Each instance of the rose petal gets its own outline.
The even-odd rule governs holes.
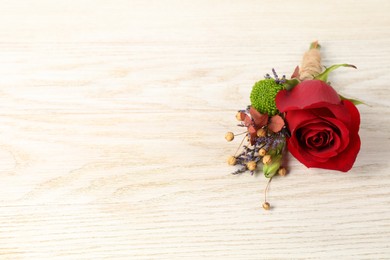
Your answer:
[[[296,158],[308,167],[316,167],[314,162],[323,163],[338,155],[339,152],[342,151],[349,142],[348,130],[343,123],[333,118],[326,118],[316,117],[308,111],[300,110],[287,112],[292,116],[297,116],[301,115],[303,119],[309,119],[297,126],[291,133],[290,141],[293,141],[294,145],[299,146],[299,151],[290,145],[288,148],[292,154]],[[323,132],[331,133],[333,144],[328,147],[316,147],[311,144],[309,139]],[[341,137],[344,142],[339,142]],[[314,117],[311,120],[310,117]]]
[[[339,106],[341,105],[335,105],[324,102],[320,102],[313,105],[315,107],[310,106],[306,108],[305,109],[305,110],[309,110],[310,112],[318,117],[324,116],[327,117],[335,117],[334,112],[333,114],[330,108],[330,106],[340,107]]]
[[[311,106],[305,109],[309,110],[310,109],[312,113],[313,113],[320,117],[331,117],[336,118],[344,123],[344,124],[349,125],[350,123],[351,118],[350,114],[348,110],[345,106],[339,104],[337,105],[325,103],[319,103],[314,106],[323,106],[320,108],[311,108]]]
[[[316,167],[312,164],[316,162],[317,158],[313,157],[310,153],[309,154],[306,147],[301,146],[297,139],[293,137],[287,139],[287,146],[290,153],[299,161],[307,167]]]
[[[338,152],[340,152],[345,149],[346,146],[348,146],[350,140],[349,135],[350,132],[343,122],[333,118],[323,118],[334,125],[335,129],[336,129],[339,131],[338,135],[342,141],[340,144],[340,146],[338,148]]]
[[[330,140],[329,133],[326,131],[318,131],[316,132],[311,132],[306,136],[304,138],[305,142],[307,146],[313,149],[322,149],[329,146],[330,144]]]
[[[286,122],[288,123],[288,127],[291,133],[292,132],[299,126],[303,126],[305,122],[313,123],[314,121],[312,120],[318,120],[318,117],[309,110],[291,110],[293,111],[288,111],[286,114]]]
[[[285,124],[285,123],[282,117],[278,115],[273,115],[275,116],[271,117],[270,122],[268,125],[268,129],[275,133],[279,132],[282,129]]]
[[[289,110],[301,109],[318,104],[319,103],[340,104],[341,100],[339,96],[335,90],[324,82],[319,80],[305,80],[300,83],[291,90],[290,91],[284,90],[279,91],[275,99],[278,110],[282,112],[285,112]]]
[[[330,140],[329,135],[329,134],[330,133],[322,131],[324,132],[320,132],[316,135],[310,138],[309,139],[310,144],[314,147],[318,149],[329,146],[331,144],[329,140]]]
[[[348,111],[347,113],[351,116],[350,125],[348,126],[349,134],[349,139],[348,146],[343,149],[337,156],[331,158],[326,162],[322,164],[318,164],[312,167],[324,168],[325,169],[337,170],[345,172],[349,171],[352,167],[360,150],[361,143],[360,138],[358,134],[360,122],[360,116],[359,112],[356,107],[352,102],[345,100],[346,102],[343,101],[343,104]],[[344,142],[343,138],[340,142]]]
[[[316,118],[318,119],[308,122],[304,122],[300,127],[300,131],[302,128],[302,132],[304,130],[306,134],[306,131],[317,131],[319,132],[327,130],[328,131],[333,131],[332,125],[328,122],[324,120],[321,118]]]
[[[325,124],[324,123],[323,130],[317,129],[310,131],[306,130],[304,134],[300,137],[300,144],[303,145],[304,143],[307,148],[304,152],[310,154],[316,160],[324,161],[324,159],[326,160],[330,157],[337,155],[338,145],[330,144],[330,133],[335,131]],[[322,139],[318,144],[314,145],[310,142],[313,138],[317,138]],[[307,129],[309,129],[313,126],[308,124]],[[317,127],[312,127],[315,128]]]
[[[322,168],[339,170],[345,172],[349,171],[352,167],[355,161],[357,156],[360,149],[361,143],[360,138],[358,134],[354,134],[356,135],[353,135],[351,139],[350,138],[349,146],[345,148],[343,152],[338,154],[338,156],[333,160],[331,165],[326,165],[326,167],[322,167]]]
[[[356,134],[359,130],[360,122],[360,114],[355,105],[351,102],[347,100],[342,100],[343,104],[348,111],[348,115],[349,114],[351,119],[349,127],[351,132],[356,132]]]
[[[316,118],[316,119],[303,123],[296,131],[292,132],[292,137],[299,136],[299,143],[302,147],[303,144],[310,149],[307,152],[316,157],[326,158],[337,155],[337,153],[341,152],[348,145],[349,141],[349,131],[344,124],[336,119],[332,118]],[[330,133],[329,136],[332,136],[333,143],[328,147],[317,148],[313,146],[309,143],[309,139],[322,132],[326,132]],[[344,140],[341,143],[339,139]]]
[[[327,161],[333,157],[337,156],[339,154],[331,147],[328,148],[314,151],[312,150],[307,152],[309,152],[314,158],[315,156],[317,161]]]

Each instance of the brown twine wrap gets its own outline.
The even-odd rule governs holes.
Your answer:
[[[305,53],[302,60],[299,73],[300,73],[300,77],[299,78],[301,81],[311,79],[318,75],[322,72],[321,59],[321,55],[319,50],[320,46],[317,42],[313,42],[311,45],[310,49],[306,52]]]

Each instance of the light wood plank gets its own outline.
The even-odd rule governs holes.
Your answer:
[[[135,1],[58,1],[40,0],[36,1],[0,1],[0,259],[319,259],[390,259],[389,237],[390,233],[389,117],[390,19],[390,1],[334,1],[316,2],[304,0],[290,1]],[[231,176],[233,168],[226,165],[225,160],[238,144],[226,143],[223,137],[227,130],[236,130],[235,111],[246,106],[253,83],[274,68],[281,74],[290,75],[311,41],[316,39],[323,44],[324,65],[346,62],[357,65],[358,70],[341,69],[331,76],[332,83],[343,95],[364,100],[371,106],[360,106],[362,147],[353,171],[346,174],[315,169],[307,169],[291,157],[289,175],[272,181],[269,197],[274,209],[266,213],[260,208],[267,179],[261,176]]]

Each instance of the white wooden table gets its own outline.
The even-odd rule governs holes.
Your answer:
[[[390,64],[390,1],[364,1],[224,1],[220,0],[180,1],[106,1],[100,0],[62,1],[39,0],[35,1],[0,1],[0,259],[319,259],[390,259],[390,140],[389,100]],[[237,146],[224,140],[225,131],[236,130],[235,112],[249,104],[249,94],[253,83],[275,68],[280,74],[290,75],[311,41],[320,40],[325,65],[347,62],[357,66],[359,70],[341,69],[329,77],[333,85],[343,95],[363,100],[371,106],[360,106],[362,147],[354,168],[348,174],[316,169],[307,169],[291,157],[289,175],[272,181],[269,198],[274,210],[264,211],[261,207],[266,179],[261,175],[229,175],[234,169],[226,164],[226,159]]]

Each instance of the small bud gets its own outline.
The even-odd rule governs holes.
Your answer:
[[[258,153],[259,153],[259,156],[262,157],[266,155],[267,151],[263,148],[261,148]]]
[[[241,112],[237,112],[236,117],[236,118],[238,121],[242,121],[241,116]]]
[[[237,161],[235,157],[234,156],[230,156],[228,159],[228,161],[227,161],[229,165],[235,165]]]
[[[250,171],[254,171],[256,169],[257,165],[255,161],[250,161],[247,163],[247,167]]]
[[[266,130],[262,128],[258,130],[257,131],[257,136],[260,137],[265,137],[266,135]]]
[[[275,155],[272,157],[272,161],[267,163],[263,165],[263,172],[265,176],[265,177],[270,178],[274,176],[278,171],[280,168],[281,163],[282,159],[282,155]],[[263,158],[263,159],[267,157],[267,156],[271,156],[269,155],[265,155]]]
[[[234,139],[234,134],[231,132],[227,132],[225,135],[225,139],[230,142],[231,141]]]
[[[286,168],[282,167],[280,167],[278,171],[278,174],[281,176],[285,176],[287,172]]]
[[[265,155],[262,160],[263,164],[270,164],[272,161],[271,155]]]
[[[271,207],[269,203],[268,202],[264,202],[262,206],[265,210],[270,210],[270,206]]]

